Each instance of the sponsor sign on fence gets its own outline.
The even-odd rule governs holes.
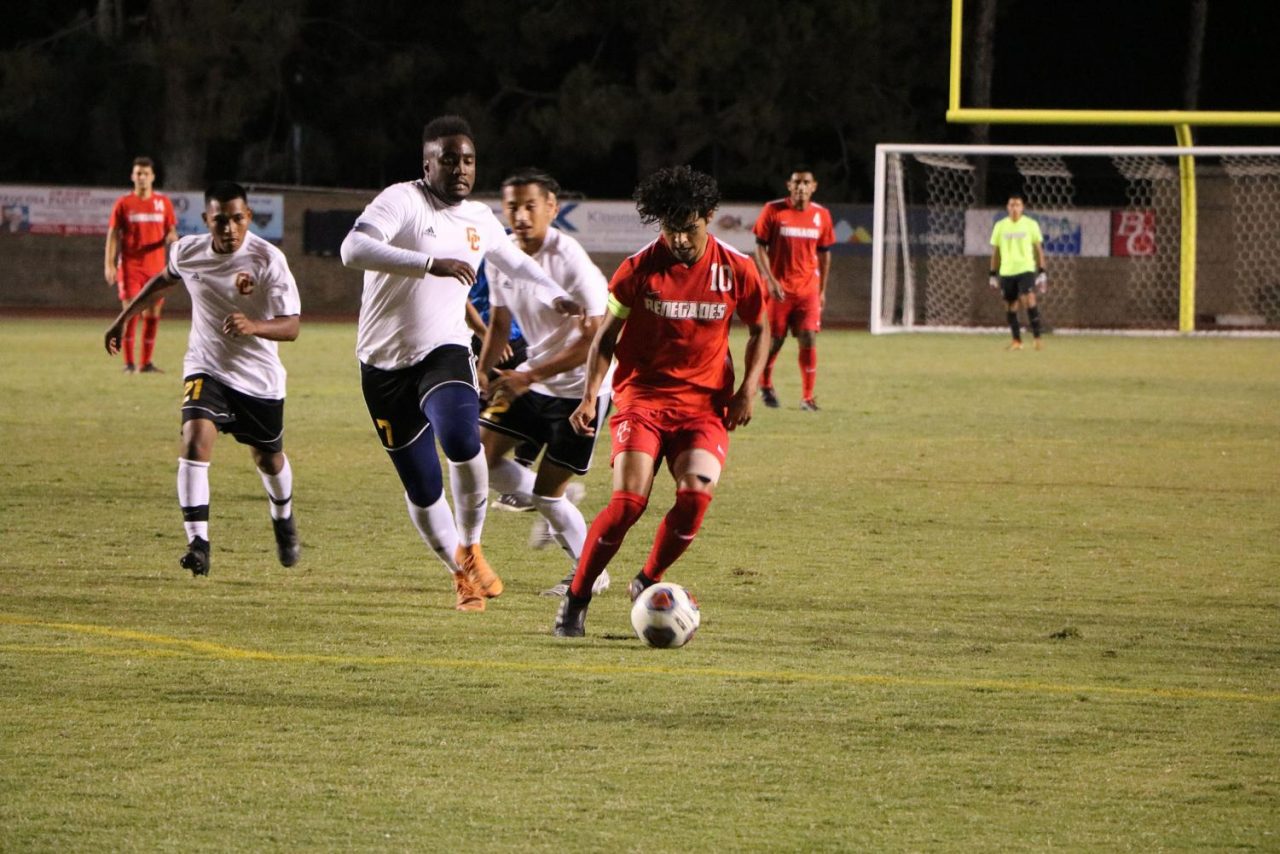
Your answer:
[[[0,230],[6,233],[19,233],[65,235],[106,235],[110,216],[116,200],[122,195],[122,191],[91,188],[27,186],[0,185]],[[278,245],[283,239],[284,195],[249,193],[248,202],[254,213],[253,232]],[[203,194],[196,192],[163,192],[172,202],[177,218],[179,236],[203,233],[205,228],[200,217],[203,210]]]

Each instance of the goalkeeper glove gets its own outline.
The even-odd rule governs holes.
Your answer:
[[[1035,279],[1035,285],[1038,291],[1042,294],[1047,291],[1048,278],[1046,273],[1043,268],[1040,268]]]
[[[999,289],[1000,286],[999,277],[996,273],[991,273],[989,276],[989,286],[993,289]]]

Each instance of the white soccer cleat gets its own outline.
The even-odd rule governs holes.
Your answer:
[[[543,549],[556,543],[554,534],[547,519],[539,514],[532,524],[527,544],[534,549]]]

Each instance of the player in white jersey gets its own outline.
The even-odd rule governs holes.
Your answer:
[[[498,371],[496,379],[488,383],[489,404],[481,416],[482,435],[492,487],[502,493],[530,497],[552,536],[571,559],[566,579],[543,594],[561,596],[567,589],[586,537],[586,521],[566,491],[574,474],[586,475],[592,459],[596,437],[577,434],[567,418],[579,405],[585,383],[587,351],[604,314],[608,297],[608,282],[578,242],[551,225],[557,213],[559,185],[548,173],[529,169],[510,177],[503,182],[503,204],[512,232],[511,239],[583,307],[585,319],[580,323],[551,309],[513,278],[495,270],[490,277],[490,322],[480,360],[482,384],[491,369],[500,362],[512,319],[520,324],[526,343],[526,360],[515,368]],[[536,474],[506,456],[526,443],[545,450]],[[609,410],[607,385],[597,407],[597,426]],[[609,587],[608,575],[600,575],[594,593]]]
[[[423,179],[387,187],[367,206],[342,244],[341,257],[345,265],[365,271],[357,338],[363,392],[374,426],[403,483],[409,514],[420,535],[453,574],[458,610],[479,611],[504,588],[485,558],[480,545],[489,488],[488,473],[480,443],[478,382],[465,318],[468,293],[481,260],[516,277],[548,305],[566,314],[581,314],[581,308],[531,260],[512,245],[488,205],[467,200],[475,181],[476,157],[471,127],[459,116],[444,116],[427,123],[423,133]],[[450,481],[456,512],[451,512],[443,492],[443,480],[436,448],[437,441],[449,463]]]
[[[292,470],[283,449],[283,412],[287,372],[279,359],[277,342],[296,340],[300,326],[300,300],[296,284],[282,251],[248,231],[253,218],[244,188],[232,182],[217,182],[206,191],[203,218],[210,234],[186,236],[171,245],[165,269],[148,281],[135,299],[125,307],[104,335],[108,354],[118,353],[124,325],[181,280],[192,297],[192,324],[184,366],[181,447],[177,486],[189,547],[179,563],[195,575],[208,575],[210,565],[208,471],[218,430],[229,433],[248,447],[268,495],[279,560],[286,568],[297,563],[301,552],[292,507]]]

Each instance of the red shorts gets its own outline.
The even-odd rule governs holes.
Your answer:
[[[627,451],[643,452],[658,461],[665,458],[669,465],[686,451],[694,448],[706,450],[714,455],[723,467],[725,463],[729,439],[728,431],[720,417],[712,412],[693,414],[635,407],[622,409],[610,418],[610,428],[612,441],[611,464],[619,453]]]
[[[770,333],[773,338],[785,338],[789,329],[797,334],[803,331],[819,332],[820,328],[821,312],[821,302],[818,290],[803,295],[785,294],[783,299],[770,301]]]
[[[148,273],[143,269],[135,265],[121,265],[117,271],[117,281],[118,295],[121,302],[126,302],[135,298],[149,280],[156,274]],[[152,308],[159,308],[163,303],[163,298],[154,302]]]

